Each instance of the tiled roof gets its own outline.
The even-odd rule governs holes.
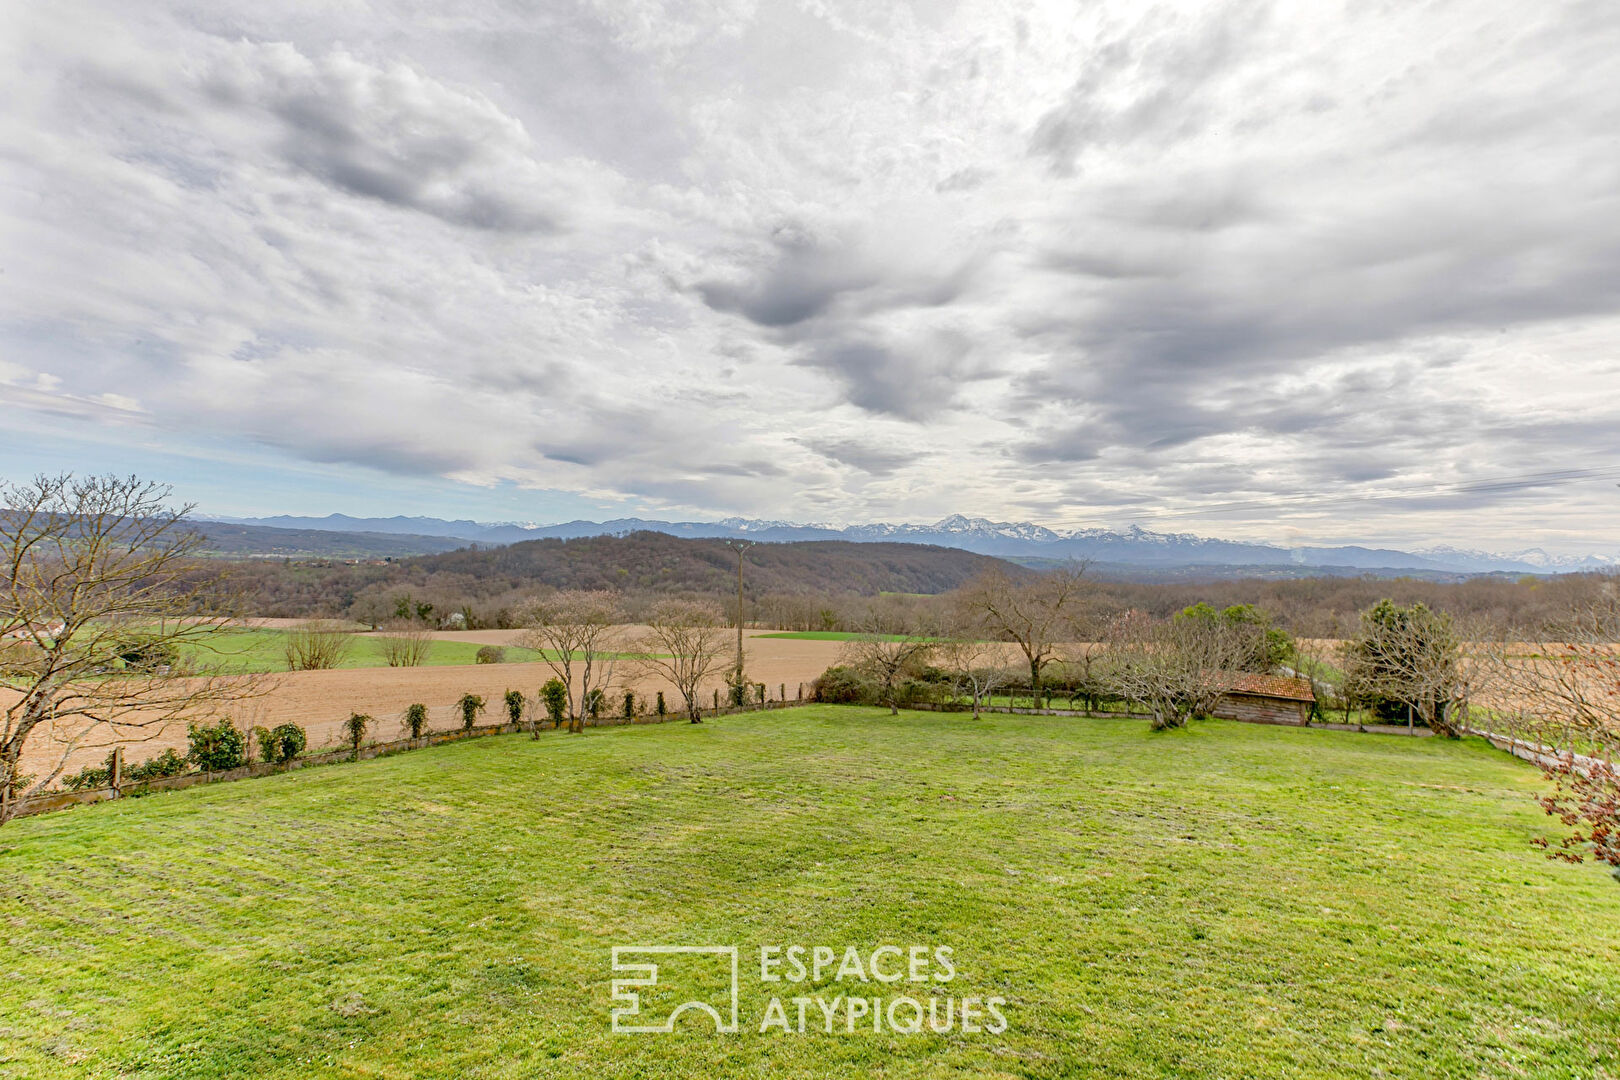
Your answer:
[[[1240,673],[1234,679],[1229,692],[1299,701],[1315,701],[1311,681],[1297,678],[1248,673]]]

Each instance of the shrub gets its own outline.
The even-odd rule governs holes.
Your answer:
[[[729,682],[728,687],[728,699],[731,705],[739,707],[747,703],[749,685],[745,682]]]
[[[278,764],[290,762],[303,753],[307,746],[307,735],[299,725],[286,723],[269,730],[257,727],[256,734],[259,741],[260,755],[262,761],[272,764]]]
[[[425,704],[416,703],[408,706],[404,713],[403,720],[403,725],[410,739],[420,739],[426,732],[428,725],[428,711]]]
[[[508,689],[505,693],[503,698],[509,722],[515,725],[521,723],[525,707],[525,699],[521,691]]]
[[[485,706],[485,701],[481,696],[466,692],[458,701],[458,707],[461,713],[463,730],[471,730],[475,723],[478,716],[483,710]]]
[[[847,704],[876,703],[878,695],[876,688],[858,672],[849,666],[837,665],[828,669],[812,683],[811,699],[817,702]]]
[[[102,766],[86,766],[77,773],[63,776],[61,782],[69,791],[75,791],[107,787],[111,782],[112,762],[112,755],[110,754]],[[25,790],[27,786],[20,777],[16,786],[18,790]]]
[[[188,748],[187,759],[206,772],[226,771],[245,764],[247,757],[247,741],[243,733],[228,719],[222,719],[213,726],[188,724]]]
[[[480,664],[499,664],[505,661],[505,650],[500,646],[486,645],[479,648],[475,654],[475,663]]]
[[[656,695],[656,703],[655,707],[656,715],[661,717],[667,715],[667,708],[663,691],[658,691]]]
[[[366,714],[353,713],[344,724],[344,729],[353,751],[357,753],[365,737],[368,728],[372,722],[372,717]]]
[[[590,691],[586,696],[584,704],[586,715],[593,721],[598,720],[605,705],[605,694],[602,689],[597,688]]]
[[[143,783],[151,780],[180,775],[188,771],[190,767],[187,761],[170,748],[165,750],[162,754],[124,770],[124,779],[131,783]]]
[[[635,707],[636,701],[634,692],[631,690],[626,690],[623,697],[624,717],[627,720],[633,720],[635,713]]]
[[[546,682],[541,688],[540,696],[546,710],[548,718],[555,726],[560,726],[567,718],[569,699],[567,687],[561,680],[554,677]]]
[[[179,661],[179,651],[172,642],[162,641],[133,641],[119,646],[119,656],[123,661],[127,670],[151,672],[165,666],[172,666]]]

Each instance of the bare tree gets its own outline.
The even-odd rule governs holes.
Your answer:
[[[351,651],[353,637],[340,623],[330,620],[310,620],[290,629],[284,634],[283,654],[289,670],[326,670],[338,667]]]
[[[1222,621],[1193,618],[1152,619],[1140,612],[1129,612],[1113,621],[1109,631],[1108,648],[1110,677],[1120,695],[1149,709],[1154,730],[1183,727],[1191,717],[1209,716],[1240,675],[1238,667],[1253,645],[1248,635]]]
[[[193,557],[204,539],[185,520],[192,507],[169,507],[169,488],[132,478],[61,475],[0,487],[0,556],[7,572],[0,586],[0,639],[15,642],[0,661],[0,697],[5,706],[0,728],[0,822],[14,816],[23,802],[52,784],[80,746],[153,740],[172,724],[212,718],[230,705],[265,691],[263,679],[226,675],[208,660],[241,612],[219,569]],[[41,773],[25,778],[21,772],[25,750],[40,764]]]
[[[646,619],[648,628],[633,644],[639,666],[646,672],[667,678],[683,697],[690,722],[701,723],[700,685],[728,668],[728,637],[725,617],[714,604],[677,600],[665,600],[656,604]]]
[[[994,635],[1017,644],[1024,655],[1029,671],[1032,698],[1038,703],[1041,698],[1041,677],[1045,668],[1055,659],[1058,644],[1072,636],[1086,598],[1085,563],[1072,563],[1028,581],[1016,581],[1003,570],[991,570],[965,586],[957,601],[980,619],[984,627]]]
[[[569,695],[569,731],[583,733],[585,713],[593,691],[602,690],[611,682],[615,657],[614,648],[621,614],[619,596],[606,590],[562,590],[531,604],[526,619],[530,628],[519,640],[519,645],[539,651]]]
[[[1580,863],[1587,854],[1620,870],[1620,692],[1620,578],[1605,582],[1597,596],[1541,633],[1505,635],[1522,639],[1476,643],[1469,665],[1479,668],[1491,723],[1543,753],[1538,763],[1555,786],[1554,792],[1539,799],[1544,811],[1574,831],[1558,838],[1538,838],[1535,842],[1554,858]]]
[[[974,718],[980,718],[982,706],[1006,677],[1002,643],[985,640],[985,629],[981,620],[966,612],[958,612],[953,624],[937,644],[935,653],[941,665],[952,675],[954,696],[959,696],[964,688],[970,693]]]
[[[397,621],[388,625],[386,632],[378,636],[380,647],[387,665],[391,667],[411,667],[420,666],[426,662],[433,644],[432,630],[420,624],[404,621]]]
[[[859,636],[845,644],[843,661],[877,683],[880,688],[880,701],[890,707],[892,716],[898,714],[895,689],[901,675],[923,663],[937,646],[938,640],[924,627],[893,615],[883,616],[874,614],[865,621]]]

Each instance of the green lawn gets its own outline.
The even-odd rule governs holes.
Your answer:
[[[1207,721],[1156,736],[1143,721],[947,715],[819,706],[668,725],[485,738],[387,758],[137,799],[15,822],[0,829],[0,921],[6,942],[0,996],[0,1077],[275,1078],[792,1077],[1594,1077],[1620,1072],[1620,887],[1597,867],[1551,864],[1526,843],[1546,822],[1530,799],[1540,774],[1484,745]],[[957,974],[946,993],[1005,998],[1005,1033],[894,1034],[825,1032],[814,1005],[807,1034],[757,1033],[770,994],[893,996],[911,988],[825,979],[816,989],[758,982],[757,947],[950,945]],[[742,948],[741,1033],[721,1036],[685,1020],[674,1036],[611,1033],[610,948],[644,944],[734,944]]]
[[[201,663],[233,672],[274,672],[287,670],[284,653],[285,631],[269,629],[247,629],[226,631],[207,648],[189,648],[189,655]],[[345,668],[387,667],[380,639],[368,636],[352,635],[349,652],[338,666]],[[425,665],[446,666],[473,664],[480,643],[437,640],[432,643]],[[505,646],[505,662],[521,662],[541,659],[541,652],[513,646]]]

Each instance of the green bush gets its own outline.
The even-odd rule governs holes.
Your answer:
[[[818,702],[846,704],[876,704],[879,695],[876,687],[852,667],[836,665],[829,668],[812,683],[811,699]]]
[[[113,758],[110,754],[102,766],[86,766],[77,773],[63,776],[60,781],[67,790],[74,791],[95,789],[109,786],[111,780],[112,762]],[[15,789],[20,791],[26,789],[26,785],[20,777]]]
[[[180,775],[189,771],[191,765],[171,747],[158,756],[131,767],[125,768],[123,777],[126,783],[142,783],[152,780]]]
[[[485,701],[481,696],[466,692],[458,701],[458,707],[461,713],[463,730],[472,730],[478,716],[485,707]]]
[[[410,739],[420,739],[426,733],[428,725],[428,711],[425,704],[416,703],[408,706],[404,713],[403,720],[403,725]]]
[[[344,729],[353,751],[357,753],[372,722],[372,717],[367,714],[353,713],[344,724]]]
[[[521,724],[525,708],[525,699],[521,691],[509,689],[505,693],[503,698],[509,722],[514,725]]]
[[[236,768],[246,763],[248,746],[244,734],[226,717],[214,725],[188,724],[188,748],[187,759],[206,772],[217,772]]]
[[[255,729],[261,760],[266,763],[275,764],[290,762],[303,753],[307,746],[307,735],[299,725],[287,723],[268,730],[262,727]]]
[[[505,649],[498,646],[486,645],[477,650],[475,654],[475,664],[499,664],[505,661]]]
[[[540,696],[546,710],[548,718],[556,727],[566,722],[569,703],[568,689],[560,679],[553,677],[542,686]]]
[[[656,697],[655,711],[657,715],[661,717],[667,715],[667,708],[664,693],[658,690]]]
[[[635,706],[636,702],[634,692],[630,690],[626,690],[623,699],[623,706],[624,710],[623,715],[626,720],[633,720],[635,713]]]

